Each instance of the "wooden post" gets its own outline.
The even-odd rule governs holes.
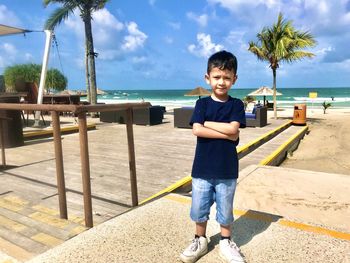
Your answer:
[[[84,203],[85,225],[87,227],[93,227],[92,204],[91,190],[90,173],[88,145],[87,126],[86,115],[85,111],[78,114],[79,130],[80,145],[81,165],[82,173],[83,193]]]
[[[51,113],[53,125],[54,147],[55,151],[56,169],[57,184],[59,200],[60,218],[67,219],[68,219],[67,206],[66,196],[65,181],[64,172],[63,159],[62,146],[61,135],[59,115],[57,111],[52,111]]]
[[[2,165],[5,170],[6,165],[5,150],[4,134],[3,133],[3,122],[2,124],[3,120],[1,118],[0,121],[0,136],[1,144],[2,160]]]
[[[126,109],[126,123],[127,133],[128,147],[129,161],[130,179],[131,187],[132,201],[132,205],[137,207],[138,203],[138,196],[137,185],[136,168],[135,153],[134,146],[133,125],[132,107],[131,109],[130,107]]]

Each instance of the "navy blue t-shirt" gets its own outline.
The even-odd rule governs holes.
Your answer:
[[[235,142],[227,139],[217,139],[197,137],[197,145],[192,170],[192,177],[206,179],[234,179],[238,178],[238,160],[236,148],[238,141]],[[228,123],[235,121],[240,122],[240,128],[244,128],[246,126],[244,106],[243,102],[239,99],[233,98],[230,95],[226,102],[215,101],[210,96],[197,100],[195,108],[190,123],[192,125],[196,123],[204,124],[205,121],[223,122]]]

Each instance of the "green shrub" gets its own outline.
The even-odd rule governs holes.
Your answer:
[[[25,82],[36,82],[38,85],[40,81],[41,69],[41,65],[37,64],[17,64],[19,65],[10,66],[6,68],[4,72],[5,88],[6,92],[21,92],[25,91]],[[59,70],[55,69],[49,69],[47,72],[45,87],[46,91],[53,90],[60,91],[65,89],[67,85],[67,79]]]

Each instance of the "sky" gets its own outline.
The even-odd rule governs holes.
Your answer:
[[[325,87],[350,87],[350,0],[185,0],[134,0],[122,1],[110,0],[104,8],[94,13],[92,25],[95,49],[98,54],[96,61],[97,86],[102,89],[191,89],[197,86],[207,87],[204,78],[207,60],[212,53],[223,49],[234,53],[238,60],[238,79],[235,86],[239,88],[257,88],[263,85],[272,86],[272,72],[267,62],[257,60],[256,56],[248,51],[248,42],[257,40],[256,35],[266,26],[270,26],[277,21],[278,13],[282,12],[285,18],[292,21],[297,30],[308,31],[316,38],[317,45],[307,50],[315,54],[314,58],[295,62],[291,64],[281,63],[277,73],[277,88],[300,87],[310,88]],[[54,30],[57,45],[52,45],[50,53],[49,67],[59,69],[68,78],[68,89],[85,89],[84,28],[78,10]],[[0,36],[0,74],[10,65],[26,63],[42,63],[45,41],[45,32],[35,32],[24,35]],[[8,25],[33,30],[42,31],[46,20],[59,5],[50,5],[45,8],[42,0],[0,0],[0,24]]]

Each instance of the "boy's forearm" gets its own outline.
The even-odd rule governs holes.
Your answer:
[[[204,126],[202,125],[194,125],[193,130],[193,134],[199,137],[207,138],[222,139],[227,139],[232,140],[232,138],[228,135],[215,130]]]
[[[209,121],[205,121],[204,126],[205,127],[227,135],[233,135],[238,133],[239,131],[239,124],[228,123],[220,122]]]

